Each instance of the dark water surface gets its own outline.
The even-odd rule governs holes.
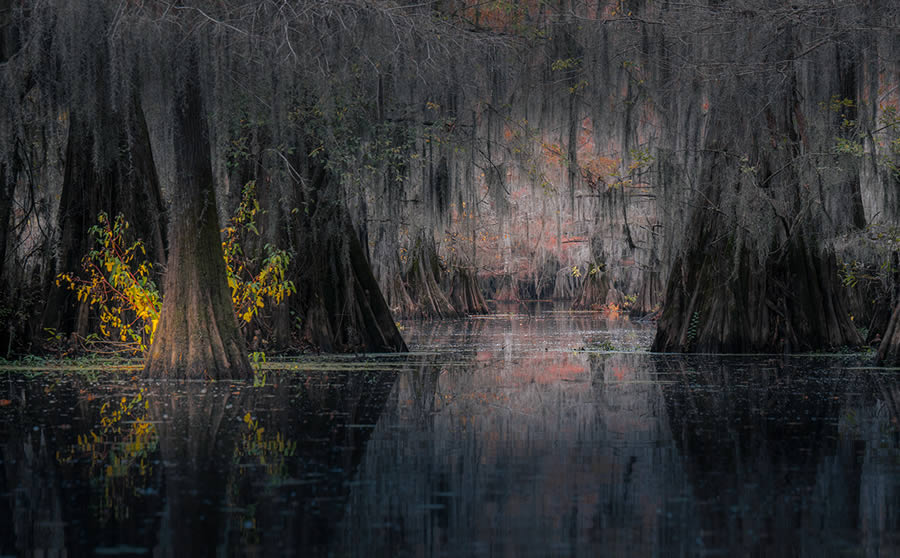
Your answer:
[[[408,323],[404,332],[415,353],[407,356],[323,357],[293,361],[266,373],[266,385],[141,382],[127,372],[60,373],[0,371],[0,555],[9,556],[505,556],[900,556],[900,371],[874,368],[860,356],[672,356],[641,352],[651,341],[653,329],[597,316],[533,310],[454,322]]]

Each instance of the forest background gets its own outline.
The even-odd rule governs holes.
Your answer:
[[[229,377],[249,375],[249,353],[406,349],[395,320],[401,317],[446,318],[487,311],[486,298],[513,302],[533,298],[569,299],[575,308],[651,315],[659,321],[653,350],[704,352],[792,352],[872,345],[882,362],[900,363],[900,114],[900,8],[888,1],[797,0],[619,1],[361,1],[0,1],[0,349],[7,358],[39,353],[109,352],[143,355],[147,376]]]

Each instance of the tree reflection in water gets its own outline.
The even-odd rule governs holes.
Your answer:
[[[854,369],[847,359],[686,358],[643,354],[525,353],[511,360],[498,342],[499,352],[487,358],[473,350],[465,367],[440,362],[401,374],[367,450],[340,534],[341,555],[562,555],[661,556],[721,553],[726,555],[821,556],[854,550],[869,556],[894,555],[898,550],[900,495],[900,451],[897,424],[897,383],[892,378]]]
[[[155,556],[202,556],[212,554],[246,556],[325,554],[334,527],[343,513],[348,484],[395,377],[393,371],[356,371],[269,374],[270,385],[254,388],[247,384],[191,382],[58,382],[51,386],[42,377],[13,384],[13,403],[0,411],[5,444],[0,447],[3,469],[0,514],[0,554],[29,555],[36,553],[77,555],[151,553]],[[33,408],[55,409],[58,402],[78,410],[77,418],[54,424],[52,414],[41,421]]]
[[[107,374],[91,378],[7,372],[0,393],[0,479],[0,555],[104,554],[302,556],[661,556],[706,554],[764,556],[897,555],[900,530],[900,382],[891,372],[863,367],[860,357],[706,357],[581,350],[620,343],[643,331],[618,329],[587,315],[553,313],[542,317],[507,315],[458,322],[412,323],[419,354],[370,360],[333,357],[294,363],[307,370],[268,371],[266,387],[240,383],[144,383]]]

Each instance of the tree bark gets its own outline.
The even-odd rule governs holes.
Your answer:
[[[611,290],[614,290],[607,272],[601,271],[592,275],[588,271],[588,276],[582,281],[580,291],[575,299],[572,303],[572,310],[603,310],[607,303],[608,296]]]
[[[444,293],[438,281],[441,269],[434,243],[427,233],[422,233],[419,237],[409,255],[409,265],[405,275],[408,291],[416,305],[416,316],[427,318],[453,318],[461,316],[459,310],[453,307]]]
[[[179,190],[173,199],[173,216],[169,230],[169,253],[163,301],[159,322],[143,374],[150,378],[197,378],[216,379],[251,378],[252,372],[244,341],[238,328],[226,279],[210,155],[209,138],[201,94],[197,83],[189,79],[176,102],[174,131],[176,178]]]
[[[12,178],[12,173],[7,171],[8,166],[4,163],[0,163],[0,282],[4,277],[4,272],[6,265],[7,236],[9,228],[9,219],[11,214],[12,200],[14,192],[14,182]]]
[[[291,264],[290,275],[298,291],[288,299],[292,314],[300,320],[300,330],[304,341],[315,349],[327,352],[367,351],[372,352],[405,352],[407,348],[376,281],[340,193],[341,185],[321,160],[304,156],[300,147],[295,166],[305,177],[295,185],[290,202],[290,237],[295,256]]]
[[[858,226],[858,215],[847,208],[830,216],[824,208],[831,202],[851,206],[843,175],[828,183],[820,178],[819,165],[833,163],[825,148],[834,141],[832,137],[812,135],[808,122],[822,113],[812,98],[822,84],[791,66],[781,78],[770,78],[766,104],[758,110],[745,110],[748,88],[759,87],[763,77],[723,84],[719,91],[711,92],[710,111],[704,127],[693,212],[688,219],[682,253],[676,258],[668,279],[664,306],[653,347],[654,351],[713,352],[757,352],[786,353],[860,346],[863,342],[848,314],[847,293],[842,289],[829,236]],[[766,55],[770,59],[790,59],[798,45],[790,32],[777,40]]]
[[[882,340],[877,353],[877,358],[878,362],[891,366],[900,366],[900,303],[898,303],[893,312]]]
[[[706,235],[695,241],[687,254],[675,261],[668,285],[665,306],[659,322],[652,350],[663,352],[682,352],[741,353],[752,352],[787,353],[860,345],[863,341],[849,320],[833,254],[821,253],[799,237],[792,239],[786,252],[781,258],[759,267],[745,251],[740,257],[737,270],[730,270],[731,259],[709,248]]]
[[[451,293],[450,291],[449,301],[454,308],[460,312],[468,315],[489,314],[490,312],[477,280],[476,270],[463,268],[456,268],[453,275]]]
[[[349,219],[339,208],[334,207],[330,210],[337,212],[337,221],[322,227],[317,234],[321,237],[312,241],[303,233],[309,230],[305,227],[297,227],[298,238],[306,241],[296,259],[298,268],[294,273],[298,293],[289,299],[295,314],[302,317],[303,336],[316,348],[326,352],[342,352],[363,350],[373,352],[405,352],[407,348],[376,281]]]
[[[67,144],[65,169],[58,216],[60,234],[58,248],[59,257],[57,271],[78,274],[81,270],[81,260],[92,248],[88,230],[97,223],[98,214],[105,211],[112,220],[121,213],[131,226],[132,238],[143,240],[149,261],[159,268],[165,261],[165,213],[146,123],[141,106],[135,97],[130,114],[102,115],[96,123],[85,122],[74,111],[71,115]],[[78,302],[75,295],[67,286],[51,283],[42,321],[45,327],[64,333],[74,332],[83,337],[94,329],[87,321],[89,300]],[[111,143],[116,146],[112,156],[94,154],[95,139],[104,145]]]

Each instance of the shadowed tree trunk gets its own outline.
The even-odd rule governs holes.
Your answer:
[[[249,266],[251,273],[256,274],[269,254],[268,247],[285,250],[291,243],[288,224],[290,217],[285,200],[290,198],[289,191],[292,186],[282,172],[272,172],[283,162],[270,154],[273,150],[264,130],[256,128],[243,132],[253,138],[249,141],[256,150],[245,164],[237,165],[229,178],[240,188],[234,188],[233,200],[226,204],[229,215],[235,216],[236,208],[251,187],[256,193],[252,200],[259,205],[252,219],[256,227],[239,226],[237,231],[240,256],[256,264]],[[251,352],[261,350],[279,352],[291,349],[292,326],[290,316],[289,299],[285,299],[278,303],[268,299],[248,323],[239,318],[239,326]],[[244,266],[232,262],[233,266],[240,267]]]
[[[328,225],[317,234],[325,237],[301,249],[303,253],[297,258],[303,267],[298,272],[298,293],[289,299],[297,314],[302,316],[304,337],[316,348],[328,352],[364,351],[375,352],[405,352],[407,347],[393,319],[348,217],[339,208],[331,208],[336,214],[336,221],[329,226],[338,230],[330,230]]]
[[[0,153],[0,293],[0,307],[12,307],[11,300],[14,289],[10,288],[11,277],[7,274],[7,247],[11,225],[12,210],[17,176],[14,153]],[[12,17],[13,0],[0,0],[0,64],[7,63],[12,54],[19,49],[18,33]],[[5,315],[0,323],[0,354],[8,358],[8,351],[11,347],[16,327],[11,319]],[[15,138],[10,138],[9,145],[16,145]]]
[[[741,244],[740,233],[727,223],[718,209],[722,199],[722,189],[715,182],[728,174],[723,169],[729,162],[725,150],[711,149],[716,152],[706,170],[705,205],[696,208],[686,237],[687,249],[674,263],[668,282],[664,309],[660,319],[652,350],[663,352],[791,352],[860,345],[862,340],[850,321],[833,254],[815,244],[815,234],[793,230],[785,223],[783,233],[761,265],[755,253]],[[773,188],[799,188],[799,177],[795,177]]]
[[[387,304],[396,317],[401,317],[415,314],[415,304],[409,294],[403,278],[403,266],[400,256],[400,248],[398,230],[404,225],[396,210],[402,204],[402,190],[405,166],[398,169],[391,166],[385,171],[379,185],[379,194],[375,207],[376,217],[383,213],[383,221],[374,226],[372,232],[374,243],[371,260],[373,273],[381,286]],[[399,143],[403,141],[403,136],[398,133],[396,141]]]
[[[454,309],[465,314],[489,314],[490,312],[477,280],[476,270],[459,267],[454,270],[451,286],[451,291],[449,297],[449,301]]]
[[[7,243],[7,236],[14,192],[14,186],[13,173],[8,171],[8,166],[4,163],[0,163],[0,281],[3,280],[5,267]]]
[[[859,345],[863,342],[849,320],[840,283],[836,276],[836,263],[833,254],[820,253],[803,240],[797,237],[779,259],[760,267],[746,254],[741,254],[737,270],[722,267],[723,256],[701,244],[676,261],[668,285],[665,304],[652,350],[663,352],[797,352]]]
[[[226,279],[210,156],[209,138],[199,85],[190,78],[176,101],[174,129],[176,179],[178,183],[173,202],[173,211],[169,232],[170,245],[163,301],[159,322],[143,374],[151,378],[250,378],[252,373],[244,341],[238,328]],[[196,58],[192,66],[196,71]]]
[[[121,213],[131,226],[131,236],[143,240],[149,261],[158,266],[165,262],[165,222],[164,209],[146,123],[141,107],[135,98],[129,115],[116,112],[100,116],[94,125],[83,121],[75,111],[71,116],[66,152],[66,163],[58,217],[60,233],[58,249],[59,257],[57,272],[78,274],[81,269],[81,260],[92,248],[92,240],[87,231],[96,224],[99,212],[106,212],[111,220]],[[87,299],[79,302],[74,292],[65,285],[52,284],[43,318],[44,327],[52,328],[62,333],[74,332],[83,338],[94,329],[88,322],[90,304]],[[95,140],[99,140],[102,148],[113,152],[95,154]],[[117,143],[111,145],[101,144],[111,139]]]
[[[434,242],[427,233],[421,233],[409,254],[407,271],[405,275],[408,290],[416,305],[415,315],[419,317],[438,318],[454,318],[460,316],[460,312],[449,302],[438,281],[442,271]]]
[[[832,155],[831,116],[816,100],[829,98],[823,91],[842,91],[834,79],[833,53],[823,52],[812,67],[786,65],[781,73],[729,77],[718,80],[702,106],[707,110],[704,137],[698,144],[701,159],[692,211],[686,226],[683,251],[675,260],[667,282],[665,304],[653,346],[654,351],[719,352],[797,352],[859,345],[863,342],[848,313],[847,294],[842,287],[829,237],[859,225],[859,212],[852,209],[854,196],[844,172],[831,176],[820,169],[841,163]],[[763,65],[794,59],[805,31],[790,26],[773,42],[753,46]],[[838,203],[845,210],[829,215],[825,208]]]
[[[7,159],[11,154],[0,154],[0,281],[4,274],[7,239],[15,180],[14,175],[8,164]],[[14,27],[11,21],[12,0],[0,0],[0,63],[5,63],[17,47]]]
[[[330,171],[319,161],[306,157],[299,148],[301,161],[296,165],[305,175],[292,200],[294,208],[305,208],[292,211],[290,230],[295,257],[290,272],[298,292],[287,299],[293,312],[301,321],[300,327],[305,341],[317,349],[327,352],[367,351],[374,352],[405,352],[407,348],[388,307],[339,193],[340,185]]]
[[[887,365],[900,366],[900,303],[898,303],[894,310],[877,353],[878,361]]]
[[[744,244],[742,225],[730,223],[721,210],[730,172],[734,157],[713,142],[704,172],[703,203],[694,210],[686,237],[687,250],[676,259],[669,277],[663,313],[660,318],[653,350],[664,352],[794,352],[860,345],[862,340],[849,318],[846,306],[846,293],[842,290],[833,253],[820,246],[810,224],[803,221],[801,178],[794,167],[790,148],[783,148],[773,153],[758,153],[762,176],[769,176],[760,184],[740,184],[734,188],[759,188],[775,207],[779,199],[786,199],[795,214],[774,216],[772,225],[779,229],[761,263],[756,252]],[[780,180],[771,179],[775,168],[783,175]],[[792,109],[788,108],[781,111],[790,122]]]
[[[592,274],[588,270],[588,274],[581,283],[580,291],[572,304],[572,310],[601,310],[609,303],[617,304],[621,303],[620,297],[617,296],[617,292],[612,285],[609,275],[606,271],[599,271]],[[614,294],[610,298],[610,293]]]
[[[259,239],[261,246],[257,247],[258,258],[264,258],[266,244],[281,248],[288,246],[289,242],[285,224],[289,218],[286,214],[281,200],[285,197],[283,189],[291,186],[283,183],[269,173],[264,165],[260,173],[261,181],[257,181],[260,206],[266,209],[261,217],[259,226],[260,234]],[[284,299],[281,303],[272,305],[268,310],[265,322],[260,328],[261,333],[269,342],[269,347],[276,350],[284,350],[290,348],[292,327],[290,313],[289,301]],[[253,331],[254,336],[248,339],[255,339],[255,327]],[[257,347],[250,347],[255,351]]]

